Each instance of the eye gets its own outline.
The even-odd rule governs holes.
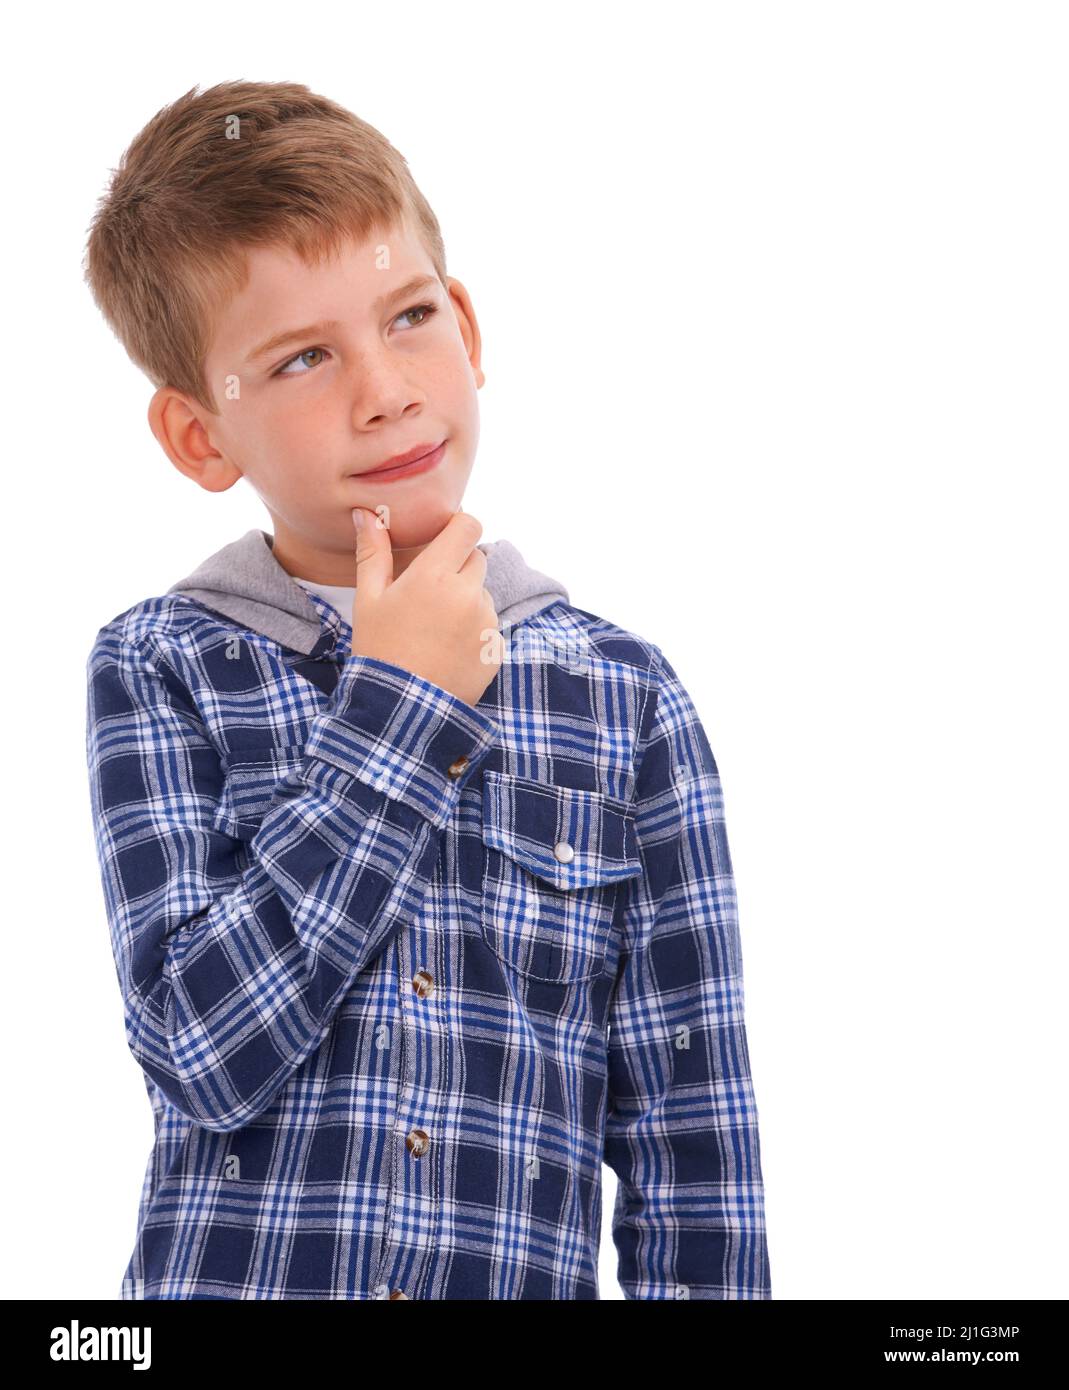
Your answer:
[[[432,303],[424,303],[407,309],[400,314],[395,322],[410,315],[420,314],[424,316],[419,321],[411,327],[417,327],[421,326],[428,321],[434,314],[438,312],[437,305]]]
[[[413,315],[419,315],[423,316],[415,323],[410,323],[408,328],[417,328],[425,325],[438,311],[438,306],[433,303],[423,303],[404,310],[394,321],[396,323]],[[271,376],[305,375],[309,372],[292,372],[285,370],[295,363],[312,354],[325,352],[322,347],[311,347],[302,351],[281,365]]]
[[[325,350],[316,346],[308,349],[303,350],[285,363],[275,372],[271,374],[275,376],[308,374],[305,372],[289,372],[284,369],[308,356],[317,353],[321,353]]]

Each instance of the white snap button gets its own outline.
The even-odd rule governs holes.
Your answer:
[[[574,852],[572,847],[569,843],[561,841],[557,843],[554,847],[553,853],[558,861],[562,863],[570,863],[574,857]]]

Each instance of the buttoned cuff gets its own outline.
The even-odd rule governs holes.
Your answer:
[[[486,714],[437,685],[397,665],[364,655],[350,655],[342,665],[329,709],[322,712],[313,723],[304,748],[305,755],[338,769],[389,797],[412,806],[436,826],[444,826],[455,808],[461,790],[498,739],[501,726]]]

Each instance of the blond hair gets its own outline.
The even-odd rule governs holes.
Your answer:
[[[85,276],[98,307],[127,352],[157,388],[167,385],[188,394],[213,414],[218,412],[204,369],[216,317],[229,298],[247,283],[247,248],[288,245],[309,265],[336,251],[341,241],[411,222],[444,285],[446,275],[444,245],[437,218],[416,185],[403,156],[377,130],[341,106],[299,84],[234,81],[190,91],[158,112],[130,143],[99,202],[86,243]]]

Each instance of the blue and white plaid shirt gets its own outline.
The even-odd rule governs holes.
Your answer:
[[[309,658],[176,594],[138,603],[101,629],[88,659],[87,749],[99,860],[130,1049],[144,1071],[156,1127],[122,1299],[596,1299],[603,1160],[620,1179],[612,1227],[627,1299],[770,1299],[758,1126],[747,1047],[736,901],[717,764],[689,696],[659,647],[560,600],[505,631],[505,662],[476,708],[399,666],[351,654],[351,628],[329,603],[312,593],[324,630]]]

